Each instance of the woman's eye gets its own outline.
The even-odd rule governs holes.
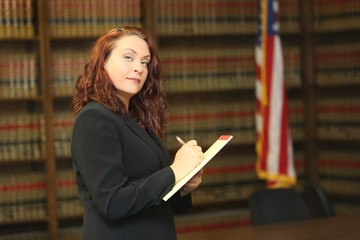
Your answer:
[[[126,59],[128,61],[132,61],[133,59],[133,58],[129,56],[125,56],[124,59]]]
[[[141,62],[141,64],[145,67],[149,66],[148,65],[148,62]]]

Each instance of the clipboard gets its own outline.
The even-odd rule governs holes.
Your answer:
[[[199,165],[190,172],[182,179],[176,184],[174,186],[171,191],[166,194],[163,198],[164,201],[166,201],[172,196],[183,186],[201,169],[222,149],[233,137],[234,136],[228,135],[221,135],[210,147],[203,155],[203,156]]]

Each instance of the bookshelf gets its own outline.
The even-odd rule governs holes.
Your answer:
[[[31,226],[35,228],[35,234],[47,236],[52,239],[57,239],[58,232],[56,206],[56,188],[54,178],[56,172],[53,142],[52,117],[52,98],[50,81],[49,62],[50,45],[48,31],[47,1],[36,0],[8,1],[0,1],[2,7],[0,33],[0,43],[2,55],[2,72],[1,76],[2,84],[0,106],[1,106],[2,126],[5,130],[2,139],[2,153],[1,170],[5,177],[1,179],[2,190],[1,232],[19,232],[24,231]]]
[[[257,0],[234,1],[208,0],[179,1],[155,0],[128,0],[124,1],[102,0],[72,1],[68,0],[0,0],[2,6],[0,32],[0,119],[1,135],[0,176],[0,240],[13,239],[4,235],[12,233],[27,238],[60,240],[80,238],[81,230],[82,207],[77,197],[69,149],[73,118],[70,107],[73,82],[87,57],[91,43],[109,28],[128,24],[144,27],[152,36],[157,46],[166,71],[165,85],[168,96],[172,118],[164,142],[172,155],[179,146],[172,136],[179,135],[184,139],[196,138],[205,150],[221,134],[235,135],[226,152],[219,153],[219,161],[212,161],[205,170],[202,186],[193,194],[194,215],[175,217],[181,232],[192,224],[201,225],[201,220],[191,216],[211,214],[215,211],[222,211],[217,206],[226,204],[226,211],[233,211],[234,215],[211,219],[211,224],[221,221],[231,225],[239,221],[249,224],[249,212],[238,213],[236,209],[247,206],[247,197],[256,189],[264,186],[254,173],[255,156],[254,89],[252,83],[255,78],[254,47],[256,39]],[[298,189],[303,179],[319,182],[336,200],[340,200],[339,211],[350,212],[347,201],[354,202],[359,199],[359,146],[360,70],[359,56],[360,46],[354,39],[359,33],[358,17],[355,13],[360,9],[358,1],[338,1],[316,0],[310,1],[280,0],[280,25],[285,67],[285,79],[288,93],[289,116],[294,145],[296,170],[299,177]],[[323,7],[331,1],[330,8]]]
[[[335,202],[335,209],[337,213],[350,212],[349,208],[353,208],[353,213],[358,212],[355,202],[358,202],[360,196],[358,186],[360,178],[359,163],[360,152],[358,151],[359,139],[356,134],[359,130],[358,124],[359,114],[359,51],[359,45],[357,39],[359,35],[359,25],[358,16],[354,13],[359,10],[359,1],[340,1],[316,0],[314,1],[301,1],[300,5],[303,18],[301,19],[302,37],[302,50],[305,54],[303,58],[303,85],[305,108],[305,130],[306,138],[305,149],[306,163],[305,167],[307,178],[318,183],[328,192]]]

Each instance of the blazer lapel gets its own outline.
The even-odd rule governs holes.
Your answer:
[[[152,129],[148,129],[148,132],[151,137],[153,140],[161,150],[162,151],[162,155],[163,157],[161,158],[162,162],[162,167],[164,167],[170,165],[172,162],[170,158],[170,157],[169,153],[165,147],[155,134],[150,130]]]
[[[153,151],[158,155],[162,166],[164,165],[164,157],[169,155],[168,154],[166,150],[166,149],[161,148],[161,143],[160,145],[155,141],[157,141],[157,137],[150,131],[150,133],[148,133],[128,114],[123,117],[121,117],[124,121],[127,126],[141,139],[147,144],[148,144]]]

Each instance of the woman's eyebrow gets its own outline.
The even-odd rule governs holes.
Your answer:
[[[137,55],[137,52],[134,50],[130,48],[127,48],[123,50],[128,50],[132,52]],[[151,58],[151,55],[147,55],[142,58]]]

